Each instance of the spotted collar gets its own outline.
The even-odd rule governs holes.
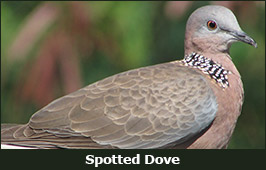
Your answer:
[[[215,80],[222,88],[226,88],[229,87],[228,77],[229,76],[227,75],[232,73],[221,66],[221,65],[214,62],[214,61],[203,56],[194,52],[190,54],[185,56],[185,57],[182,61],[182,63],[186,66],[191,66],[200,70],[205,74],[207,74],[211,77],[210,78]]]

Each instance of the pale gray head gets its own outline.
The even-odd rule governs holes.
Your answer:
[[[249,36],[244,32],[241,29],[234,14],[228,9],[222,6],[213,5],[209,5],[200,8],[193,12],[189,18],[187,22],[186,29],[185,50],[191,52],[191,51],[208,52],[228,52],[230,47],[233,42],[240,41],[257,47],[256,42]]]

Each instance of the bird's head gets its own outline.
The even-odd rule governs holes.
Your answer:
[[[193,12],[189,18],[187,22],[186,28],[185,51],[194,51],[215,53],[218,52],[228,52],[231,45],[234,42],[240,41],[251,45],[257,48],[257,43],[241,29],[235,16],[229,9],[222,6],[213,5],[209,5],[200,8]]]

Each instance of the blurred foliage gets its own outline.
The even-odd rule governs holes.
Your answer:
[[[245,90],[245,100],[242,112],[230,143],[229,148],[265,148],[265,2],[246,1],[242,2],[237,1],[195,2],[190,1],[149,2],[118,2],[106,1],[98,2],[94,1],[88,2],[5,2],[1,2],[1,122],[26,123],[32,114],[50,102],[54,99],[108,76],[134,68],[175,60],[183,58],[183,45],[186,21],[191,12],[201,6],[209,4],[220,4],[231,8],[237,17],[243,30],[253,37],[258,43],[257,49],[242,43],[233,44],[230,52],[234,62],[241,74]]]

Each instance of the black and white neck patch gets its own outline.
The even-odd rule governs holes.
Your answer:
[[[228,77],[227,75],[231,73],[231,72],[225,69],[219,64],[215,63],[214,61],[196,53],[192,53],[192,54],[185,56],[185,57],[182,61],[185,66],[191,66],[200,70],[205,74],[207,74],[219,84],[222,88],[226,88],[229,87]]]

